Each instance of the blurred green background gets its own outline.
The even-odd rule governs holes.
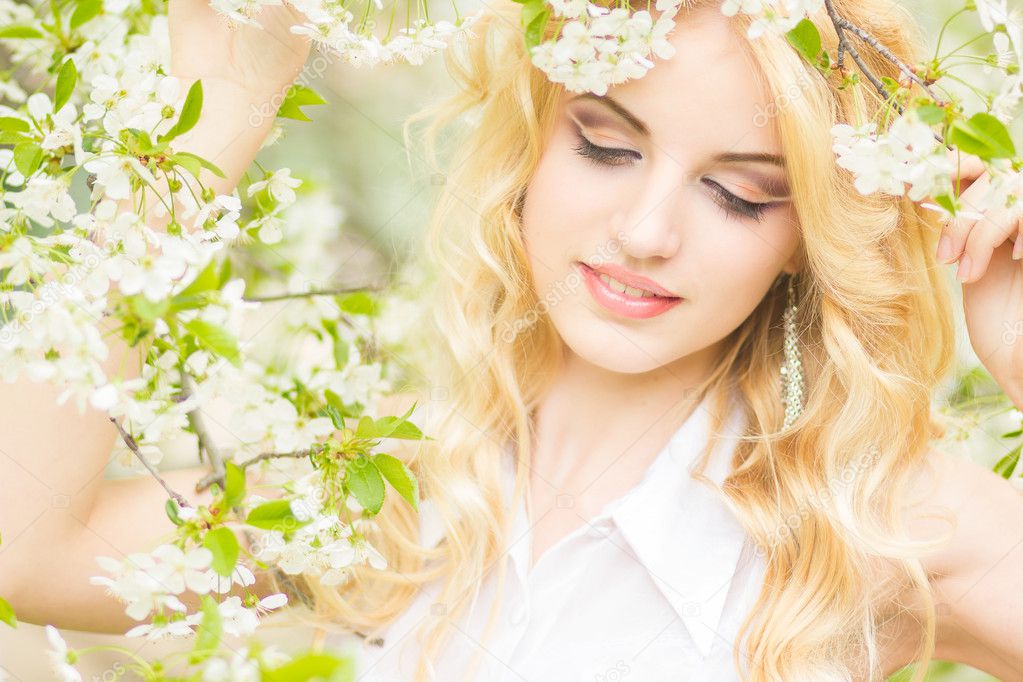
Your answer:
[[[276,245],[255,245],[231,255],[241,269],[249,268],[263,273],[248,280],[256,283],[257,293],[276,293],[290,288],[278,275],[295,275],[324,288],[372,281],[415,261],[419,240],[440,185],[416,151],[406,152],[401,127],[407,116],[448,93],[452,87],[439,54],[417,67],[403,64],[362,70],[315,51],[301,79],[327,99],[328,106],[304,108],[313,122],[282,121],[280,138],[261,151],[258,161],[268,169],[287,167],[307,182],[298,190],[303,199],[293,208],[285,241]],[[947,451],[968,456],[990,467],[1016,445],[999,435],[1019,427],[1019,417],[999,399],[999,392],[974,357],[960,318],[959,351],[961,371],[935,399],[939,404],[978,405],[970,430],[953,434],[943,445]],[[903,0],[924,27],[924,35],[934,40],[945,18],[963,6],[951,0]],[[929,668],[926,680],[933,682],[982,682],[996,679],[961,665],[935,661]],[[968,12],[948,28],[942,43],[947,49],[965,43],[981,30],[975,13]],[[168,444],[161,467],[194,465],[194,446],[184,440],[177,449]],[[68,638],[73,646],[115,642],[113,637],[76,633]],[[997,75],[973,68],[959,74],[970,83],[995,82]],[[28,636],[41,642],[41,634],[22,627],[23,647],[10,641],[10,651],[32,651]],[[440,4],[430,9],[432,18],[453,18],[451,7]],[[992,49],[989,40],[973,42],[969,53],[984,55]],[[911,667],[891,677],[891,681],[904,682],[911,678]],[[462,14],[477,9],[478,2],[459,2]],[[1014,127],[1017,143],[1021,140],[1019,120]],[[115,476],[119,472],[115,461],[110,468]],[[102,663],[97,661],[93,670],[102,671]],[[952,290],[958,294],[962,288],[953,283]],[[277,345],[269,342],[260,345],[272,349]]]

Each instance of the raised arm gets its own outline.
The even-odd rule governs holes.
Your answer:
[[[106,415],[90,407],[80,414],[73,400],[58,407],[59,386],[31,381],[23,375],[14,384],[0,384],[0,411],[4,422],[0,434],[0,595],[9,601],[22,621],[99,632],[123,632],[136,623],[124,614],[124,607],[88,579],[103,572],[94,560],[97,555],[117,556],[150,550],[175,528],[163,511],[166,491],[150,476],[114,481],[104,479],[104,470],[119,434]],[[184,92],[197,78],[203,81],[204,98],[201,116],[194,128],[171,143],[175,151],[188,151],[212,161],[226,174],[223,179],[203,170],[202,182],[219,194],[230,193],[249,166],[269,132],[286,88],[294,80],[308,57],[309,41],[286,31],[298,14],[286,6],[266,8],[260,19],[266,30],[244,25],[233,29],[202,0],[174,0],[169,6],[173,75],[181,78]],[[103,369],[111,377],[133,378],[140,373],[143,348],[130,348],[115,334],[106,337],[111,351]],[[164,473],[165,481],[196,505],[210,502],[209,493],[194,494],[194,484],[206,471],[199,467]],[[262,576],[255,589],[266,588],[266,576]],[[149,224],[158,229],[160,219],[152,217]]]

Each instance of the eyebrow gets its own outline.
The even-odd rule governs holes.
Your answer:
[[[643,121],[636,116],[619,102],[609,95],[597,95],[591,92],[585,92],[573,97],[570,101],[581,99],[588,99],[599,102],[615,112],[640,134],[646,137],[650,137],[650,130]],[[736,163],[749,162],[769,164],[785,168],[785,161],[782,156],[763,152],[725,152],[714,157],[715,161],[721,163]]]

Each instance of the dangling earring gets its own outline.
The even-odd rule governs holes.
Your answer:
[[[787,300],[786,308],[783,314],[784,336],[784,362],[780,369],[782,388],[782,402],[785,407],[784,428],[788,428],[801,414],[803,406],[802,401],[804,389],[804,383],[802,371],[802,359],[798,344],[798,336],[796,328],[796,317],[798,308],[795,299],[794,275],[789,275],[788,279]]]

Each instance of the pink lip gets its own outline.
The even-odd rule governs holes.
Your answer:
[[[672,296],[638,297],[615,291],[600,279],[598,272],[581,262],[575,263],[581,273],[588,289],[596,302],[609,311],[627,317],[640,319],[653,317],[663,313],[682,302],[684,298]],[[628,283],[629,285],[655,292],[665,290],[646,278],[634,277],[633,281],[639,280],[639,284]],[[628,279],[621,279],[606,265],[599,270],[620,281],[628,282]]]
[[[654,281],[646,277],[636,274],[625,268],[616,264],[608,263],[597,266],[588,266],[597,272],[605,274],[629,286],[645,290],[663,297],[670,298],[678,298],[676,294],[666,289]]]

